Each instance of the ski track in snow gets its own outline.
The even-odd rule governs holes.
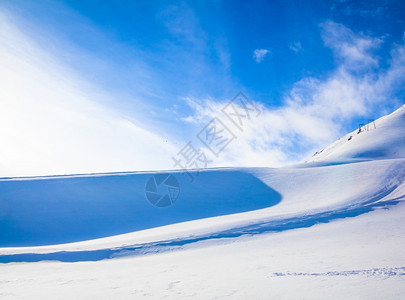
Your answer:
[[[396,276],[401,277],[405,276],[405,267],[400,267],[390,268],[384,267],[386,268],[375,268],[363,270],[357,270],[339,271],[317,272],[312,272],[308,273],[304,272],[276,272],[271,275],[276,277],[281,276],[332,276],[330,277],[339,276],[355,276],[378,277],[387,278]]]

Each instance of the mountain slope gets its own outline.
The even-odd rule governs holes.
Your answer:
[[[353,160],[366,160],[390,158],[405,158],[405,105],[392,113],[377,120],[364,125],[361,128],[349,133],[310,158],[307,162],[324,161],[337,162]]]

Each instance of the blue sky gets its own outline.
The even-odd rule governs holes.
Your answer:
[[[186,144],[240,90],[262,109],[261,118],[255,121],[220,158],[216,158],[212,166],[237,165],[257,165],[274,166],[300,161],[368,119],[378,118],[403,104],[404,91],[403,87],[404,63],[405,1],[95,1],[6,1],[0,2],[0,10],[3,20],[11,29],[4,27],[2,36],[3,52],[23,60],[36,65],[45,76],[60,77],[59,82],[73,82],[63,90],[72,111],[77,111],[90,118],[102,118],[86,111],[67,96],[73,94],[101,106],[103,110],[131,123],[138,128],[148,132],[170,146],[157,156],[164,156],[167,163],[161,163],[161,168],[170,168],[171,157]],[[127,158],[121,162],[98,169],[90,166],[82,170],[123,170],[127,165],[131,169],[157,169],[158,165],[140,164]],[[100,156],[117,155],[117,151],[112,148]],[[22,80],[16,79],[13,86],[19,91]],[[157,160],[152,156],[145,155],[140,161]],[[29,76],[25,68],[17,77]],[[10,72],[17,70],[8,60]],[[128,139],[136,141],[137,137],[128,133]],[[47,130],[49,122],[37,130]],[[68,123],[59,125],[63,133]],[[45,111],[48,104],[43,102],[41,111]],[[147,147],[149,141],[144,141],[140,147]],[[71,145],[77,143],[72,133]],[[13,47],[20,52],[8,52]],[[94,143],[85,149],[96,148]],[[7,97],[16,94],[11,90]],[[31,58],[36,51],[41,54]],[[129,149],[125,157],[131,157]],[[136,150],[134,156],[141,157]]]

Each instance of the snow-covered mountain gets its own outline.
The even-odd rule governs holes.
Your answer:
[[[405,116],[405,105],[401,107],[389,115],[383,117],[375,121],[369,120],[370,122],[361,126],[353,132],[349,133],[324,149],[316,153],[309,161],[327,161],[334,162],[356,160],[367,160],[393,158],[405,158],[405,136],[404,132]]]
[[[354,298],[401,298],[405,292],[405,257],[402,249],[405,242],[405,106],[393,113],[348,134],[315,155],[307,163],[281,168],[246,168],[214,169],[203,171],[191,183],[187,175],[177,172],[144,172],[32,178],[3,178],[0,182],[0,262],[35,262],[1,265],[0,285],[3,295],[18,296],[23,294],[12,289],[15,284],[31,286],[30,295],[51,298],[66,295],[77,298],[92,280],[93,296],[110,297],[117,286],[123,298],[130,295],[179,298],[193,295],[202,298],[229,296],[237,298],[279,296],[319,298],[337,297]],[[54,289],[40,289],[50,284],[59,286]],[[40,263],[47,260],[60,261]]]

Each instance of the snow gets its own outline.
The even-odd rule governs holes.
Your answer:
[[[403,247],[405,240],[405,227],[397,225],[404,223],[405,205],[397,205],[389,210],[383,209],[354,218],[344,219],[326,224],[278,233],[269,233],[213,242],[202,242],[169,252],[95,262],[64,263],[47,261],[36,263],[20,263],[6,264],[1,267],[0,277],[2,298],[22,297],[51,299],[64,297],[77,299],[92,298],[132,298],[137,297],[158,298],[167,297],[172,299],[191,297],[202,299],[226,297],[239,299],[244,298],[318,299],[333,298],[402,299],[405,292],[405,258],[403,254]]]
[[[334,143],[322,150],[311,158],[307,162],[322,161],[335,162],[353,160],[366,160],[390,158],[401,158],[405,157],[405,140],[403,132],[405,121],[405,105],[388,115],[383,117],[362,127],[360,134],[358,129],[346,135]]]
[[[179,199],[171,206],[158,208],[149,203],[144,194],[145,184],[154,172],[140,172],[24,178],[4,178],[0,180],[0,263],[0,297],[5,298],[27,297],[34,298],[129,298],[145,296],[152,298],[270,298],[339,298],[402,299],[405,294],[405,257],[402,250],[405,245],[405,106],[375,122],[376,126],[357,134],[357,130],[340,139],[303,164],[281,168],[244,168],[212,169],[201,172],[194,182],[180,172],[160,172],[176,176],[181,189]]]

